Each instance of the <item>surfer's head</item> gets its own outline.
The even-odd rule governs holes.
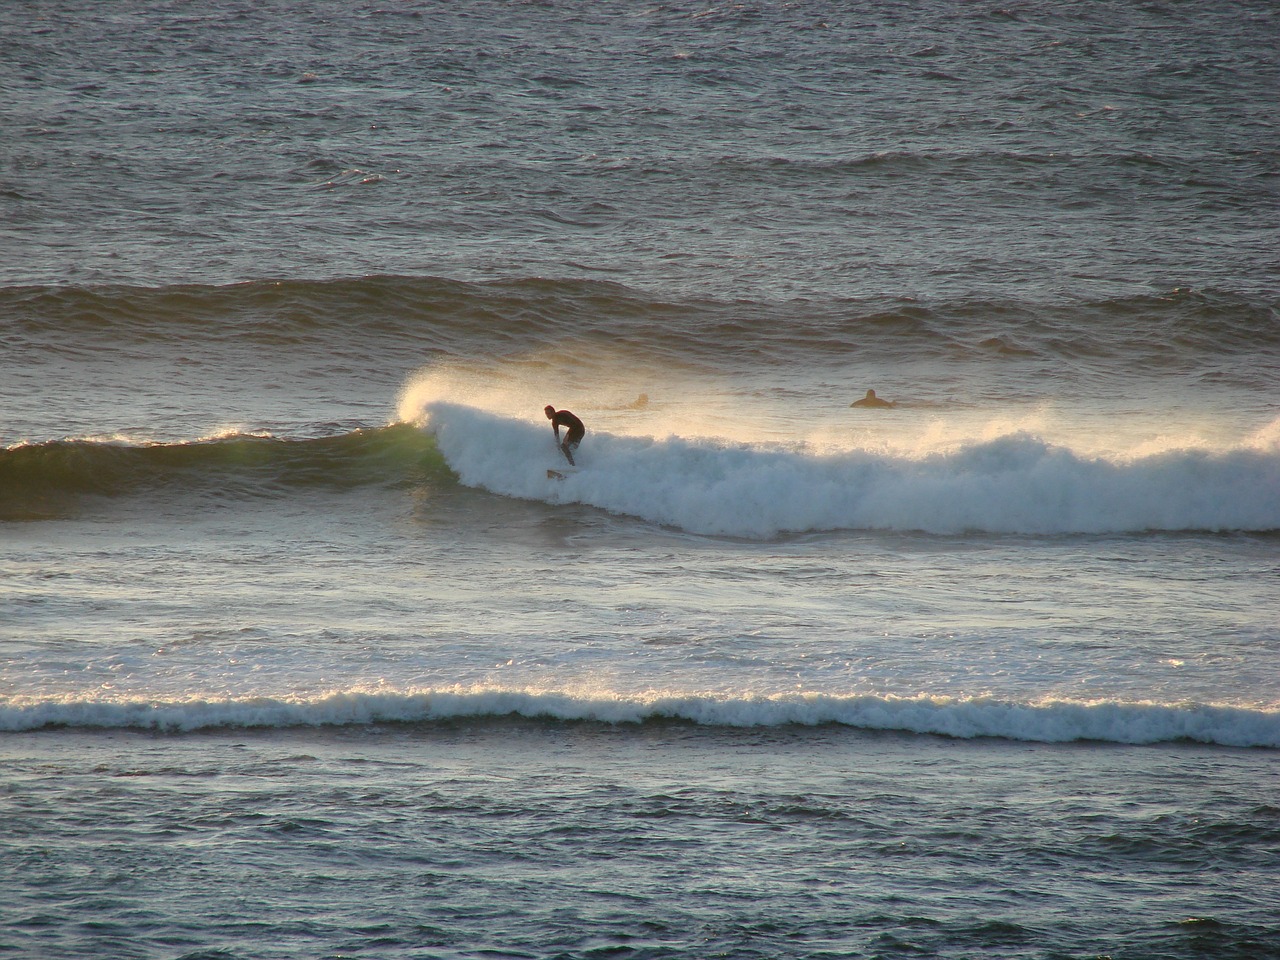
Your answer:
[[[556,411],[553,405],[547,405],[544,409],[544,413],[548,419],[553,419],[556,413]]]

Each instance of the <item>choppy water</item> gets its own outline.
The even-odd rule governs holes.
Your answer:
[[[742,956],[1261,957],[1276,955],[1276,751],[1280,746],[1280,324],[1277,315],[1277,12],[1263,3],[883,7],[869,4],[205,4],[13,4],[0,17],[0,486],[1,949],[15,956],[209,957]],[[541,407],[574,409],[589,432],[566,479]],[[886,411],[850,407],[870,387],[897,404]]]
[[[6,65],[4,231],[24,252],[0,271],[5,282],[214,281],[392,273],[456,277],[602,277],[730,297],[822,293],[904,296],[996,292],[1016,297],[1099,289],[1111,294],[1187,285],[1270,292],[1275,275],[1276,13],[1269,3],[1154,4],[1021,2],[1011,5],[787,3],[544,4],[479,2],[462,11],[438,4],[121,4],[20,5],[7,13],[2,48]]]

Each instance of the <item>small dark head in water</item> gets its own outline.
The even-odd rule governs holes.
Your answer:
[[[851,407],[892,408],[896,403],[887,401],[877,397],[874,389],[868,389],[865,397],[850,404]]]

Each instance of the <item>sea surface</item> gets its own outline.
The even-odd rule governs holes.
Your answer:
[[[1269,960],[1280,957],[1280,12],[1273,2],[568,2],[14,0],[0,14],[0,957],[135,960],[834,958]],[[572,468],[557,450],[544,405],[573,410],[588,428]],[[893,407],[853,407],[872,388]]]

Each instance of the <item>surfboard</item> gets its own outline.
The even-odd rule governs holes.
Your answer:
[[[547,469],[546,474],[547,478],[551,479],[562,480],[566,479],[566,474],[560,471],[553,469]]]

